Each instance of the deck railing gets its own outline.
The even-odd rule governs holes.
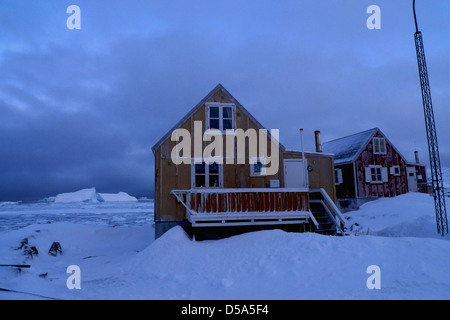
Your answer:
[[[202,189],[181,190],[172,190],[172,192],[191,214],[216,213],[252,213],[275,212],[294,212],[309,211],[308,194],[308,189],[298,188],[253,188],[219,189]]]
[[[309,209],[308,193],[308,189],[304,188],[250,188],[216,189],[202,189],[181,190],[172,190],[172,194],[177,198],[178,202],[184,205],[187,211],[186,217],[193,227],[259,225],[296,224],[301,224],[305,225],[311,221],[317,226],[317,222]]]

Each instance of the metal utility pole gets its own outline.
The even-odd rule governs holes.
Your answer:
[[[437,230],[442,236],[448,234],[448,225],[445,201],[443,182],[440,162],[438,144],[430,89],[424,49],[421,32],[418,29],[415,7],[415,0],[413,0],[413,11],[416,31],[414,35],[417,56],[423,105],[428,144],[429,155],[431,170],[431,174],[434,196]]]

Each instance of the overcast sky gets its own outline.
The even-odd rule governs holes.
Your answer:
[[[31,200],[95,186],[100,193],[124,191],[136,196],[153,197],[154,161],[151,147],[219,82],[268,129],[280,129],[280,140],[287,148],[300,148],[299,128],[304,128],[306,149],[314,149],[314,130],[321,130],[323,142],[378,126],[407,159],[413,160],[415,147],[420,151],[421,160],[427,162],[428,154],[414,40],[414,25],[411,0],[292,0],[224,1],[94,0],[0,0],[0,200]],[[450,0],[417,0],[418,26],[423,34],[437,128],[442,166],[450,167],[450,14]],[[374,4],[381,8],[381,30],[370,30],[366,27],[367,7]],[[81,30],[69,30],[66,25],[68,5],[77,4],[81,10]]]

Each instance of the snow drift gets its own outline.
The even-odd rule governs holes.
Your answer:
[[[373,236],[359,236],[333,237],[310,233],[292,233],[276,230],[254,232],[220,240],[196,242],[191,240],[180,227],[173,228],[153,242],[151,226],[129,228],[82,225],[67,223],[56,223],[43,225],[35,225],[10,233],[0,234],[0,255],[9,261],[31,263],[33,267],[18,274],[13,270],[0,269],[0,281],[3,287],[60,299],[198,299],[202,300],[219,299],[285,299],[450,299],[450,277],[448,273],[450,266],[450,242],[436,239],[422,238],[397,238]],[[67,275],[66,268],[70,265],[78,265],[82,271],[81,290],[67,290],[66,285]],[[367,268],[372,265],[380,266],[381,273],[381,290],[369,290],[366,285],[368,277]],[[13,250],[25,236],[40,254],[27,261],[21,251]],[[49,256],[46,252],[54,240],[60,242],[64,254],[55,257]],[[0,292],[0,299],[37,298],[30,296]]]
[[[409,237],[430,238],[443,239],[437,232],[434,203],[432,195],[420,193],[408,193],[392,198],[381,198],[375,201],[369,202],[361,206],[359,210],[349,212],[345,214],[349,219],[348,227],[353,234],[360,235],[362,234],[395,237]],[[445,239],[450,240],[450,235],[446,235]]]

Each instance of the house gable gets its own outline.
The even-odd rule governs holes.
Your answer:
[[[220,83],[210,92],[195,106],[170,130],[152,147],[152,151],[155,155],[157,150],[167,139],[169,139],[173,131],[181,127],[202,108],[205,113],[204,107],[206,103],[210,102],[231,103],[235,105],[243,114],[247,118],[254,124],[248,127],[257,127],[254,129],[265,129],[264,126],[251,115],[250,112],[241,105]],[[279,144],[280,152],[284,151],[285,147],[280,143]],[[270,131],[268,132],[268,137],[271,138]],[[206,120],[203,118],[204,122]]]
[[[399,195],[407,192],[406,164],[407,162],[405,159],[395,147],[379,129],[372,137],[363,149],[359,153],[354,162],[357,192],[356,193],[358,198],[375,197],[390,197]],[[384,139],[385,143],[384,152],[377,152],[377,148],[375,145],[377,139]]]
[[[335,166],[343,178],[343,183],[336,186],[336,191],[338,198],[350,198],[387,197],[399,195],[407,192],[406,169],[406,160],[403,156],[386,137],[379,128],[374,128],[362,132],[327,142],[323,143],[323,151],[335,154]]]
[[[251,175],[251,167],[248,161],[244,164],[220,164],[218,177],[208,169],[197,168],[194,163],[177,165],[171,159],[172,152],[178,142],[171,139],[172,132],[178,128],[188,130],[191,134],[196,135],[195,125],[198,121],[202,123],[202,152],[210,143],[204,140],[203,132],[206,128],[208,117],[208,106],[218,104],[226,105],[233,104],[235,110],[234,114],[235,128],[239,128],[245,131],[249,129],[265,129],[220,83],[194,107],[168,132],[152,147],[155,158],[155,206],[154,211],[155,221],[182,221],[186,219],[186,208],[178,203],[175,197],[171,194],[172,190],[187,190],[197,188],[197,183],[202,186],[218,188],[267,188],[271,179],[281,179],[282,172],[272,175],[259,176]],[[191,155],[195,156],[194,143],[191,143]],[[267,147],[268,154],[272,154],[271,147],[268,140]],[[279,158],[284,147],[280,145],[280,153]],[[270,139],[270,132],[268,132],[268,139]],[[278,158],[278,163],[282,162]],[[218,180],[218,185],[214,184]]]

